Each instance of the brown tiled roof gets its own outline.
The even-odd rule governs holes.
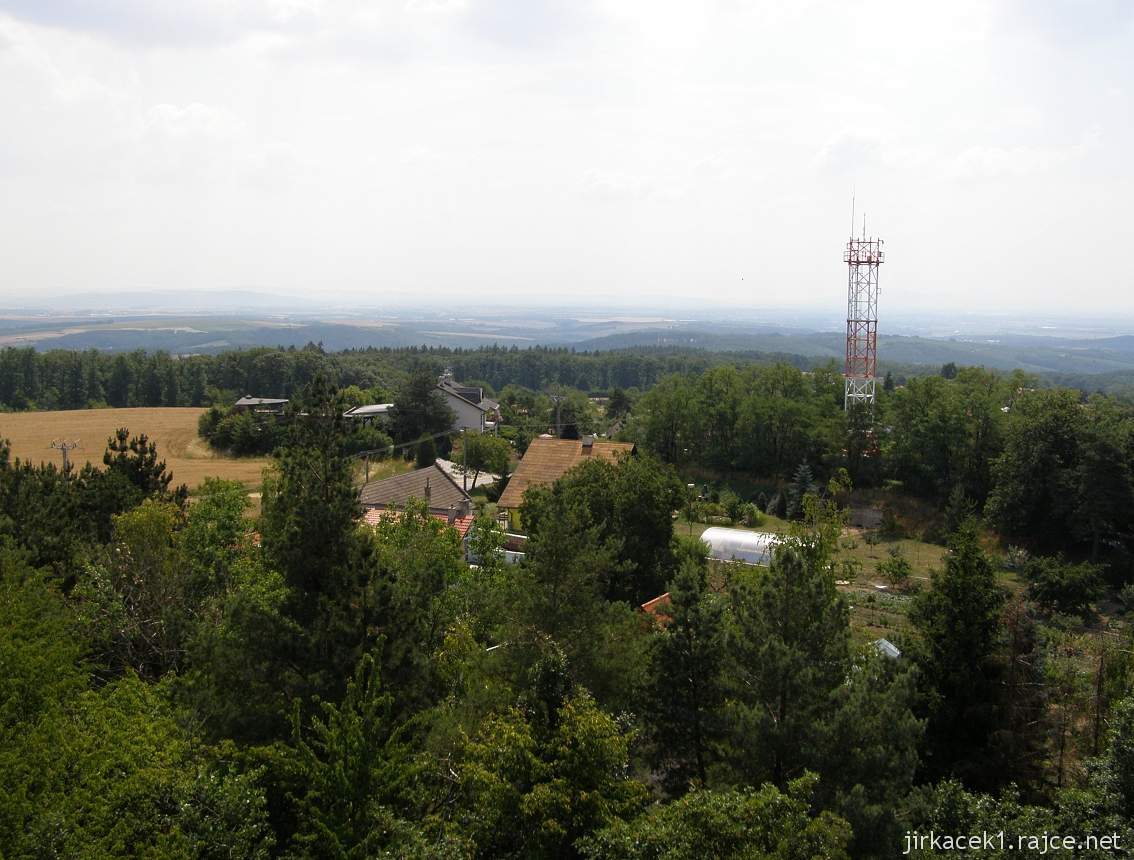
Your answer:
[[[365,512],[363,519],[366,524],[376,526],[383,519],[397,520],[403,513],[399,510],[386,510],[370,509]],[[471,516],[459,517],[450,524],[446,515],[434,513],[433,517],[454,527],[462,538],[466,536],[475,519]]]
[[[672,620],[668,610],[672,602],[670,597],[670,593],[666,592],[661,595],[650,600],[640,606],[641,611],[651,616],[664,626]]]
[[[411,498],[424,501],[427,480],[430,488],[429,508],[434,509],[447,509],[450,505],[459,507],[470,498],[443,469],[434,465],[399,475],[365,484],[360,491],[360,502],[365,507],[383,508],[404,506]]]
[[[615,463],[621,455],[634,452],[634,443],[595,440],[588,454],[581,440],[569,440],[540,437],[531,442],[498,503],[499,508],[519,508],[525,491],[531,486],[551,484],[580,462],[593,457]]]

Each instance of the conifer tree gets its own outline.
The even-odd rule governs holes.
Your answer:
[[[1000,612],[1005,599],[990,561],[980,547],[974,522],[968,521],[954,535],[944,571],[932,573],[932,586],[916,597],[909,617],[921,632],[921,646],[917,656],[928,695],[928,771],[933,774],[962,776],[979,768],[981,752],[993,727],[995,688],[990,672],[1000,625]]]
[[[731,711],[732,755],[736,768],[751,785],[770,780],[782,789],[811,763],[809,753],[815,748],[822,721],[830,711],[830,695],[846,678],[851,663],[847,606],[835,588],[834,577],[820,565],[808,562],[805,553],[793,546],[782,546],[774,553],[771,567],[736,576],[730,594],[734,626],[729,640],[732,705]]]
[[[345,431],[340,400],[335,389],[318,376],[292,406],[288,418],[290,425],[286,445],[279,453],[277,473],[265,481],[261,525],[265,553],[293,589],[297,618],[311,615],[316,597],[332,587],[332,578],[345,565],[350,549],[351,537],[361,512],[357,491],[352,482],[352,462],[341,453]]]
[[[663,630],[657,635],[651,657],[652,684],[649,709],[652,736],[671,788],[676,789],[694,780],[701,786],[708,785],[708,768],[717,754],[716,748],[723,731],[721,712],[725,700],[724,671],[726,630],[724,601],[709,589],[707,565],[703,558],[688,557],[684,560],[669,587],[669,603],[664,607]]]

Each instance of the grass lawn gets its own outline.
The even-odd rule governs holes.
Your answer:
[[[854,559],[860,563],[861,567],[857,580],[884,583],[877,573],[877,564],[889,558],[889,547],[897,547],[913,567],[913,581],[919,583],[928,584],[930,569],[941,568],[943,559],[947,551],[945,547],[912,539],[903,539],[891,541],[880,541],[872,545],[867,542],[865,533],[859,529],[844,529],[836,559]],[[732,526],[728,527],[758,532],[785,533],[791,528],[788,522],[779,518],[765,515],[763,523],[756,527]],[[701,523],[693,523],[691,528],[687,521],[679,518],[675,523],[675,533],[680,536],[699,536],[712,525]]]
[[[367,469],[364,460],[357,460],[354,473],[356,482],[361,484],[368,480],[375,481],[391,477],[411,471],[415,469],[415,460],[406,460],[400,457],[394,457],[381,460],[371,460],[369,464],[369,478],[367,478]]]
[[[901,647],[910,627],[907,617],[911,596],[875,587],[888,584],[877,572],[877,565],[889,557],[889,547],[897,547],[913,568],[911,583],[916,586],[928,587],[930,570],[941,568],[947,551],[945,547],[912,539],[904,539],[869,543],[861,529],[846,528],[840,540],[836,561],[855,560],[859,566],[856,576],[838,589],[846,596],[850,610],[852,634],[856,642],[865,643],[884,637],[892,640]],[[750,531],[784,533],[788,531],[790,523],[777,517],[766,516],[759,527],[733,526]],[[675,522],[675,534],[700,536],[711,525],[694,523],[691,530],[687,521],[679,519]]]

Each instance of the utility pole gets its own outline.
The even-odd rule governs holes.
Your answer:
[[[465,428],[461,428],[460,435],[462,446],[462,488],[467,494],[467,438],[465,432]]]
[[[69,454],[71,450],[78,448],[80,444],[79,440],[68,441],[66,440],[52,440],[49,447],[61,451],[63,460],[63,472],[64,476],[69,476],[71,469],[70,457]]]
[[[687,509],[689,528],[689,534],[692,538],[696,490],[694,483],[687,484],[688,496],[688,511]]]

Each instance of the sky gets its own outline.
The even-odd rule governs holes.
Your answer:
[[[867,0],[863,2],[596,0],[0,0],[0,301],[9,304],[86,291],[255,290],[372,305],[509,303],[644,306],[667,303],[822,309],[846,304],[843,256],[855,195],[855,229],[885,238],[881,310],[1086,312],[1129,316],[1134,307],[1134,4],[1124,0]]]

